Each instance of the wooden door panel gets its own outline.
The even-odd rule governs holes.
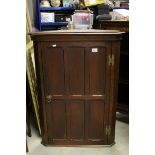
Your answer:
[[[66,77],[68,80],[67,86],[68,94],[72,95],[70,94],[79,95],[84,94],[84,48],[82,47],[68,47],[66,51],[65,50],[66,54],[65,52],[67,58],[66,61],[66,67],[68,72],[67,73],[67,77]]]
[[[59,45],[59,46],[52,48],[49,47],[49,43],[44,43],[44,47],[45,51],[42,51],[42,63],[45,95],[52,95],[52,100],[51,104],[46,103],[47,127],[48,131],[48,138],[53,141],[53,144],[57,144],[62,142],[66,143],[89,144],[102,144],[106,142],[105,128],[106,124],[107,116],[107,112],[104,111],[105,102],[107,102],[107,84],[110,81],[107,75],[107,70],[109,70],[107,66],[107,58],[108,52],[106,47],[98,46],[97,47],[95,43],[91,45],[99,50],[96,52],[92,52],[92,48],[89,44],[89,47],[82,46],[80,47],[74,44],[69,46],[65,45],[64,47]]]
[[[44,82],[46,94],[64,94],[65,90],[64,79],[64,53],[63,48],[59,47],[53,48],[48,46],[50,45],[46,44],[45,45],[44,50],[42,52],[43,64],[42,62],[43,68]]]
[[[105,120],[104,115],[104,101],[88,101],[87,104],[89,105],[88,108],[87,121],[88,119],[88,139],[101,140],[103,140],[105,137],[104,132],[105,130],[104,129],[105,125],[104,118]]]
[[[85,118],[84,111],[84,101],[70,101],[70,138],[73,139],[84,139],[84,116]]]
[[[87,64],[86,71],[87,73],[88,71],[87,76],[87,92],[90,94],[97,95],[101,95],[105,94],[105,83],[106,77],[105,79],[106,71],[106,51],[104,47],[94,47],[98,49],[98,52],[92,52],[92,48],[88,48],[86,55],[87,55],[86,57],[87,61],[86,59]]]
[[[47,116],[47,121],[48,135],[50,139],[65,139],[66,137],[66,106],[64,101],[52,101],[52,103],[51,104],[47,104],[46,106],[47,108],[46,107],[47,114],[46,112]]]

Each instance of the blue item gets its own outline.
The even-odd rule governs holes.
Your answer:
[[[66,11],[75,10],[73,8],[69,7],[40,7],[40,11]]]
[[[68,12],[72,12],[75,10],[71,7],[40,7],[40,0],[36,0],[36,19],[35,24],[37,29],[41,31],[45,28],[50,27],[56,27],[67,26],[68,22],[53,22],[45,23],[41,23],[41,12],[51,12],[49,11],[54,12],[56,13],[58,11],[65,12],[63,13]]]
[[[129,10],[129,7],[115,7],[112,9],[125,9]]]
[[[42,27],[47,26],[65,26],[69,23],[67,22],[50,22],[48,23],[41,23],[41,26],[44,26]]]

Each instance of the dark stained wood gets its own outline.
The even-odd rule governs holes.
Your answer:
[[[91,48],[89,48],[89,49],[86,53],[87,56],[86,57],[88,60],[88,70],[86,70],[86,72],[88,71],[89,77],[87,78],[89,82],[88,85],[89,83],[89,94],[101,95],[105,94],[105,86],[106,78],[105,80],[106,71],[105,73],[106,67],[106,56],[107,50],[106,52],[105,48],[97,47],[96,46],[93,48],[97,48],[98,50],[98,52],[93,52],[91,51],[93,47]]]
[[[68,76],[65,77],[70,81],[68,81],[68,85],[66,86],[69,94],[80,95],[84,95],[84,49],[85,51],[84,47],[79,47],[75,44],[76,45],[72,44],[70,48],[69,46],[66,51],[67,59],[67,64],[66,68],[68,68]]]
[[[48,133],[49,138],[58,139],[65,139],[66,137],[66,110],[65,103],[62,101],[52,101],[52,104],[48,104],[46,105],[47,109],[46,108],[47,114],[47,123],[48,131],[49,135]]]
[[[105,96],[103,95],[52,95],[52,99],[55,100],[59,99],[60,100],[68,99],[77,100],[77,99],[80,100],[86,100],[90,99],[93,100],[101,99],[105,99]]]
[[[64,69],[63,52],[63,48],[59,47],[54,48],[50,47],[47,46],[50,44],[45,44],[44,46],[43,44],[42,55],[42,62],[44,77],[44,83],[46,95],[50,94],[54,95],[55,94],[64,94],[65,90],[64,81]],[[56,64],[58,65],[55,65]]]
[[[29,152],[27,141],[27,138],[26,141],[26,152]]]
[[[120,48],[120,42],[116,41],[112,43],[112,54],[114,54],[117,59],[115,59],[115,65],[113,66],[111,66],[111,79],[110,84],[111,82],[110,91],[110,99],[109,104],[110,102],[109,107],[110,107],[109,112],[110,110],[109,115],[109,123],[111,126],[111,136],[108,137],[108,144],[110,144],[114,142],[115,138],[115,133],[116,113],[117,99],[118,89],[118,85],[119,69],[119,64]]]
[[[94,141],[104,141],[105,136],[104,132],[105,128],[104,121],[104,102],[102,101],[89,101],[89,105],[87,117],[88,117],[88,139]]]
[[[45,104],[42,104],[46,102],[45,101],[43,83],[43,77],[42,66],[41,57],[42,59],[41,54],[41,49],[42,51],[41,43],[35,42],[34,40],[34,48],[35,64],[37,78],[38,94],[39,111],[40,119],[41,127],[42,143],[45,144],[48,139],[46,132],[47,134],[47,124],[45,120],[46,120],[46,117]]]
[[[84,101],[70,101],[70,138],[73,140],[79,140],[83,141],[84,137],[84,118],[85,120],[84,113],[84,105],[85,107]]]
[[[32,107],[33,101],[32,103],[32,98],[30,90],[30,85],[29,85],[27,73],[26,74],[26,132],[29,137],[33,136],[31,134],[31,117]]]
[[[98,41],[102,41],[100,42],[104,43],[103,40],[105,41],[109,41],[120,40],[120,35],[123,33],[115,30],[101,30],[101,32],[95,33],[79,33],[73,32],[75,33],[70,33],[66,32],[66,33],[57,32],[53,33],[53,31],[42,32],[38,31],[36,32],[30,33],[31,36],[34,41],[43,41],[43,40],[47,42],[48,41],[50,41],[52,46],[52,43],[56,43],[60,42],[60,43],[65,41],[66,43],[70,42],[71,41],[77,42],[83,44],[83,42],[87,42],[89,37],[89,41],[91,42]],[[73,39],[74,37],[74,41]],[[65,37],[65,40],[64,39]]]
[[[98,21],[97,25],[96,23],[96,28],[104,30],[119,30],[125,32],[127,32],[122,35],[122,38],[120,48],[120,56],[119,79],[118,88],[118,92],[117,103],[118,101],[117,107],[117,111],[128,115],[129,113],[129,21]]]
[[[108,21],[102,20],[104,21],[99,21],[97,25],[99,26],[96,26],[100,29],[107,30],[119,30],[123,32],[129,32],[129,21],[120,21],[118,20],[114,21],[116,20],[112,21]]]
[[[37,33],[31,34],[35,45],[35,58],[37,73],[37,78],[39,85],[39,94],[40,98],[39,100],[41,119],[43,131],[42,134],[42,143],[45,145],[110,145],[114,144],[115,118],[114,114],[116,109],[115,103],[116,97],[117,77],[118,70],[120,38],[121,34],[120,32],[111,32],[103,34],[97,33],[82,34],[72,33],[63,34],[59,33],[43,33]],[[115,55],[115,64],[112,68],[108,60],[112,53]],[[111,126],[112,128],[108,135],[106,131],[107,126]],[[97,52],[92,51],[97,49]]]

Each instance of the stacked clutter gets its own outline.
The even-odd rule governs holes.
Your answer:
[[[40,7],[51,7],[49,1],[47,0],[41,0],[40,5]]]
[[[112,18],[112,17],[109,13],[109,5],[107,4],[100,4],[97,6],[98,10],[98,16],[97,14],[96,18],[97,21],[104,20],[111,20]]]

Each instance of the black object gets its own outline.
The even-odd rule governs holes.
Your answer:
[[[96,18],[96,20],[100,21],[101,20],[111,20],[112,18],[113,17],[109,14],[104,14],[102,15],[98,15]]]
[[[99,4],[98,6],[97,4],[98,11],[98,15],[109,14],[109,5],[105,4]]]
[[[55,22],[66,22],[67,20],[65,19],[70,18],[71,20],[71,15],[61,14],[55,14]]]

